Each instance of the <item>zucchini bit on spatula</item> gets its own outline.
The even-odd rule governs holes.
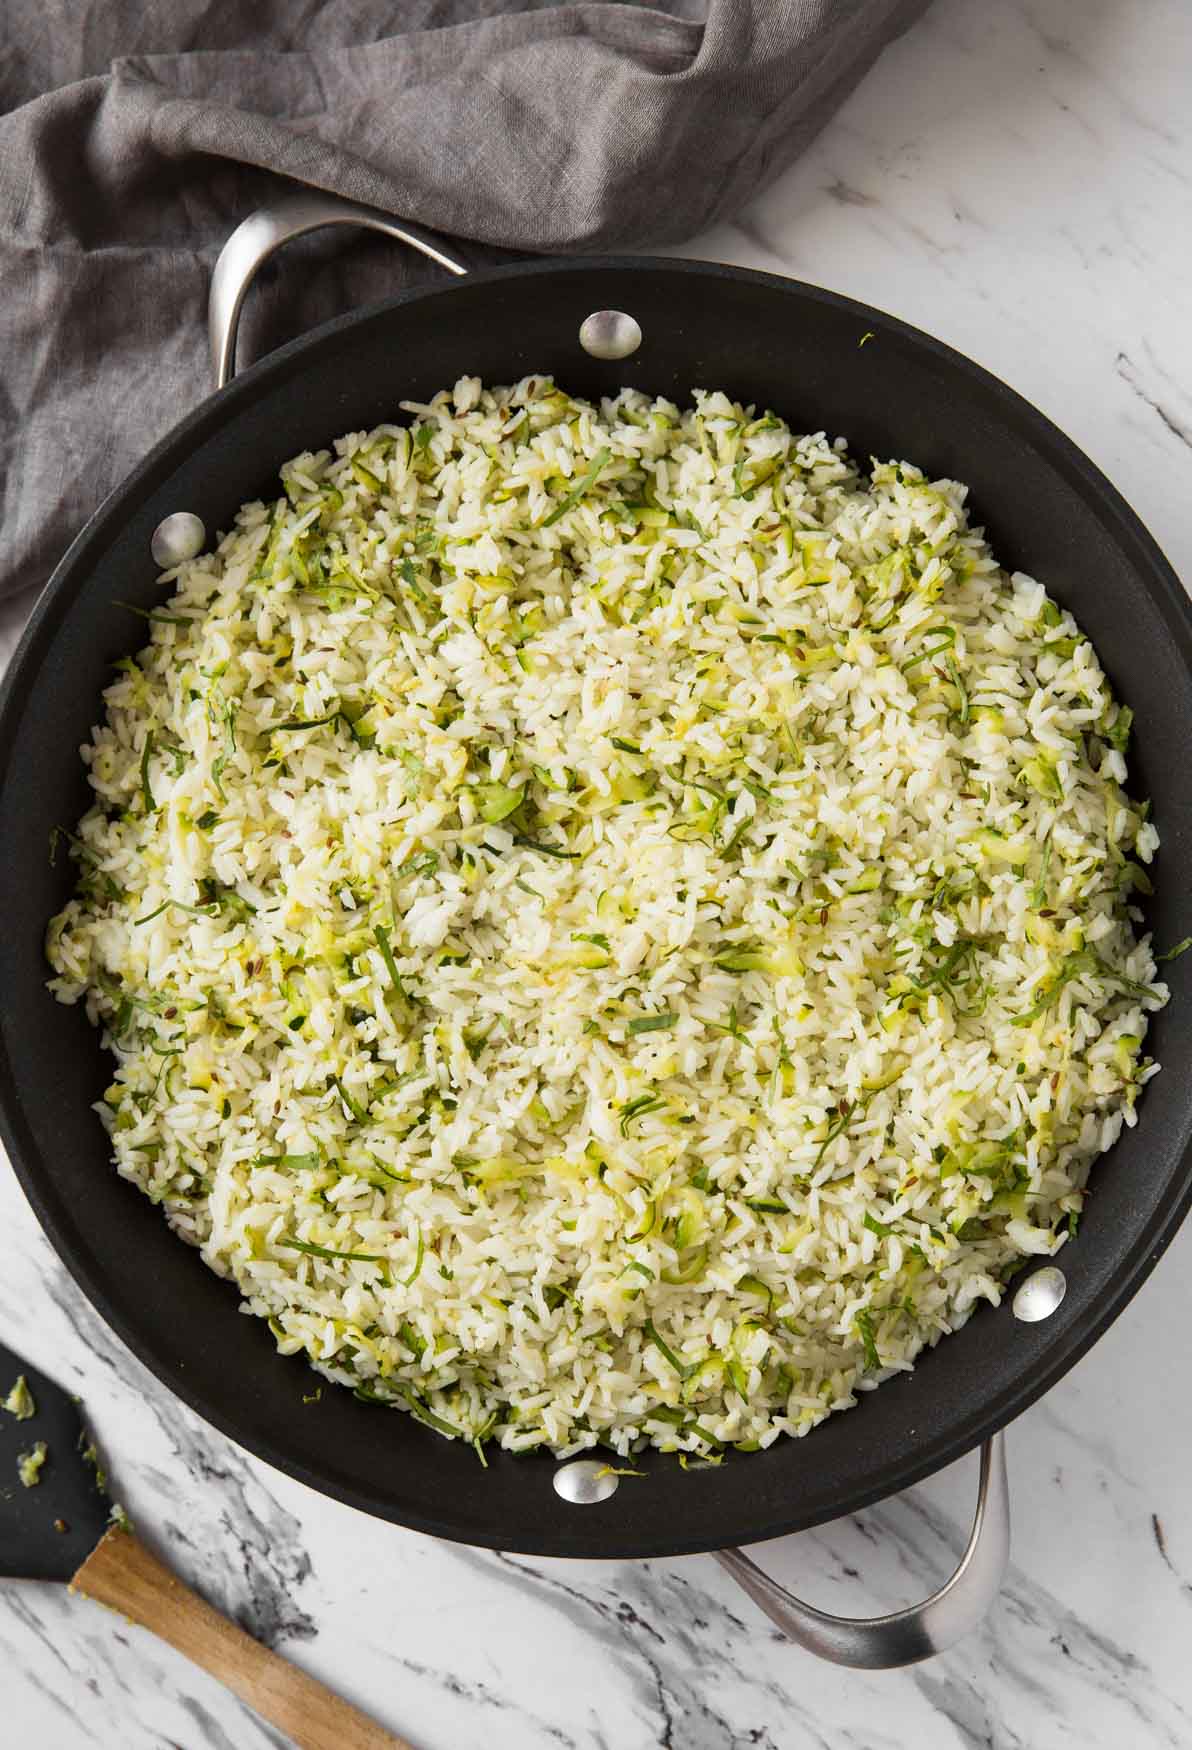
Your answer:
[[[110,1498],[107,1471],[75,1397],[0,1344],[0,1392],[6,1379],[16,1382],[0,1401],[0,1576],[20,1580],[63,1580],[72,1592],[109,1606],[134,1624],[149,1629],[208,1671],[304,1750],[411,1750],[410,1746],[251,1637],[199,1597],[142,1542],[123,1507]]]

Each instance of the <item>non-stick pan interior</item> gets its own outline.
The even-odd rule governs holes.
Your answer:
[[[186,508],[220,531],[243,500],[276,491],[276,468],[293,453],[396,415],[402,398],[424,398],[468,373],[496,383],[547,371],[573,392],[596,396],[628,383],[684,402],[694,387],[717,388],[780,413],[796,427],[846,435],[857,455],[903,458],[970,483],[972,507],[1005,564],[1036,574],[1079,618],[1137,719],[1131,788],[1152,798],[1162,843],[1152,921],[1161,944],[1192,930],[1181,872],[1192,858],[1192,811],[1184,761],[1192,740],[1192,616],[1174,575],[1115,492],[1051,425],[996,380],[915,331],[850,301],[768,276],[685,262],[576,263],[504,270],[348,317],[273,355],[184,421],[83,532],[42,600],[12,669],[0,722],[0,1095],[11,1158],[51,1238],[99,1308],[143,1359],[197,1410],[251,1449],[315,1487],[382,1516],[445,1536],[523,1553],[646,1556],[762,1539],[844,1513],[927,1474],[1009,1419],[1064,1371],[1116,1313],[1169,1238],[1188,1201],[1192,1090],[1192,954],[1169,969],[1175,1001],[1154,1023],[1150,1047],[1166,1067],[1142,1099],[1138,1125],[1098,1167],[1079,1241],[1062,1254],[1070,1292],[1051,1321],[1029,1326],[987,1308],[917,1367],[801,1440],[695,1472],[651,1453],[608,1503],[571,1507],[553,1493],[550,1460],[492,1455],[485,1471],[469,1449],[336,1390],[309,1404],[309,1373],[277,1355],[267,1328],[239,1313],[237,1296],[169,1233],[158,1210],[114,1174],[93,1105],[110,1077],[82,1013],[60,1007],[44,992],[43,929],[70,887],[70,865],[48,862],[52,827],[73,824],[87,800],[77,749],[90,730],[113,660],[138,648],[140,624],[117,601],[148,605],[156,594],[148,537],[164,514]],[[577,345],[582,318],[601,307],[628,310],[644,330],[640,352],[621,364],[592,360]]]

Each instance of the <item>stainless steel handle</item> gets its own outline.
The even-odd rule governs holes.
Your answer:
[[[283,198],[247,217],[231,235],[221,252],[213,272],[208,305],[209,340],[217,387],[224,387],[235,373],[236,338],[243,301],[260,266],[282,245],[313,230],[339,225],[351,225],[376,230],[410,246],[451,273],[462,277],[468,269],[437,237],[384,211],[318,191],[306,190]]]
[[[999,1433],[982,1446],[976,1513],[967,1548],[953,1576],[925,1602],[888,1615],[866,1619],[852,1619],[829,1614],[802,1601],[762,1571],[740,1548],[717,1551],[718,1560],[786,1636],[827,1661],[858,1668],[881,1669],[911,1664],[945,1650],[980,1624],[999,1592],[1008,1563],[1010,1542],[1009,1496],[1003,1436]]]

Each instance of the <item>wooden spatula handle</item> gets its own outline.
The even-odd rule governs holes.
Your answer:
[[[287,1734],[302,1750],[414,1750],[408,1741],[393,1735],[304,1672],[264,1647],[197,1595],[131,1532],[113,1526],[76,1573],[70,1588],[106,1605],[156,1634],[227,1686],[263,1718]]]

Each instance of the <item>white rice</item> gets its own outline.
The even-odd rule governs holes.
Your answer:
[[[216,550],[172,572],[147,647],[105,693],[106,719],[83,752],[97,800],[78,828],[79,892],[48,930],[54,992],[102,1025],[117,1068],[101,1109],[119,1166],[271,1325],[282,1350],[449,1433],[514,1449],[657,1446],[702,1455],[804,1433],[962,1323],[1026,1258],[1056,1252],[1075,1225],[1090,1164],[1135,1117],[1147,1013],[1167,1000],[1130,899],[1158,837],[1123,791],[1127,725],[1088,642],[1032,578],[1004,573],[964,514],[965,487],[895,463],[861,474],[843,447],[705,393],[686,411],[630,391],[595,408],[533,377],[506,391],[465,379],[411,416],[289,463],[278,503],[246,505]]]

